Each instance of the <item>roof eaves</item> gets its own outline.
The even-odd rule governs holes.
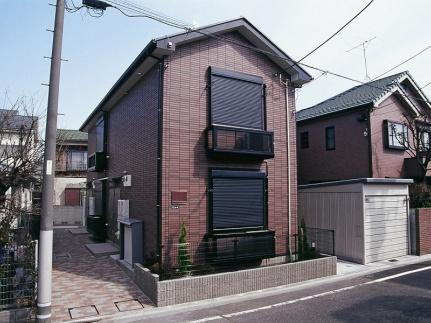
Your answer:
[[[84,131],[89,122],[96,116],[98,112],[103,111],[103,107],[124,82],[127,80],[130,75],[147,57],[151,56],[152,52],[155,50],[157,42],[155,40],[151,40],[126,70],[107,93],[102,100],[87,118],[84,122],[79,129],[80,131]]]

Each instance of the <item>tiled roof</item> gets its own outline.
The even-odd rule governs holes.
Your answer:
[[[82,132],[78,130],[62,129],[58,129],[57,132],[57,140],[70,141],[88,141],[88,134],[84,132]]]
[[[18,111],[14,110],[0,109],[0,128],[5,129],[19,129],[21,128],[28,129],[36,127],[37,125],[38,118],[34,116],[28,116],[18,115]]]
[[[380,98],[389,91],[396,85],[399,79],[408,72],[403,72],[357,86],[343,92],[309,108],[297,111],[296,116],[296,121],[301,121],[348,109],[367,104],[369,104]]]

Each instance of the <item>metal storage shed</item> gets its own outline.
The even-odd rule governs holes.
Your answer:
[[[342,259],[365,264],[372,262],[394,258],[408,254],[409,247],[408,194],[408,184],[413,183],[411,179],[370,178],[356,179],[299,186],[298,195],[298,220],[304,219],[307,227],[335,230],[335,255]]]

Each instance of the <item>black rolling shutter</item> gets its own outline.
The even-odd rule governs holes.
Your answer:
[[[212,67],[211,70],[211,120],[212,124],[242,127],[256,129],[264,129],[263,90],[263,80],[259,77],[241,73],[234,72]]]
[[[260,172],[244,171],[227,171],[213,170],[212,175],[213,190],[212,207],[212,222],[213,230],[243,228],[254,227],[263,227],[265,222],[265,174]]]

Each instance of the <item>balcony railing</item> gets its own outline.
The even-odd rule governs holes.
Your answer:
[[[66,165],[66,170],[69,171],[86,171],[87,169],[87,162],[81,161],[79,162],[68,162]]]
[[[213,155],[226,155],[245,156],[265,159],[274,157],[273,138],[273,133],[264,131],[243,129],[217,126],[213,126],[208,132],[208,151]]]
[[[85,161],[71,161],[73,162],[67,161],[69,162],[61,162],[57,163],[56,167],[56,171],[87,171],[87,162]]]

